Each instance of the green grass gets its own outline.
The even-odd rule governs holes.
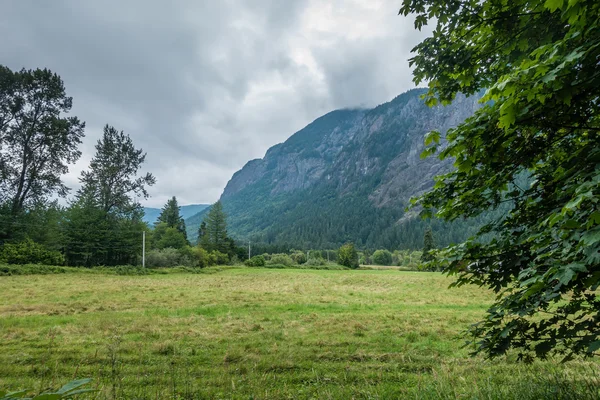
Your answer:
[[[462,398],[495,399],[595,398],[600,394],[598,364],[592,361],[576,361],[563,365],[553,361],[523,365],[510,358],[490,362],[468,356],[468,349],[462,349],[461,331],[481,317],[492,298],[489,292],[473,287],[447,289],[451,280],[439,274],[384,270],[325,270],[226,268],[209,270],[203,274],[176,273],[129,276],[71,272],[54,275],[7,276],[0,279],[0,388],[41,390],[47,387],[56,387],[73,378],[90,377],[99,391],[93,398],[256,399],[319,399]]]

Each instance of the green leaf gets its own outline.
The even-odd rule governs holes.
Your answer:
[[[48,393],[44,394],[41,394],[36,396],[31,399],[33,400],[59,400],[63,398],[63,396],[62,394],[54,393]]]
[[[433,141],[434,142],[439,145],[440,137],[440,132],[436,131],[430,131],[425,135],[425,139],[424,141],[425,147],[431,145]]]
[[[580,224],[575,220],[571,219],[569,219],[563,224],[563,228],[568,229],[573,229],[580,228]]]
[[[70,382],[66,384],[57,391],[57,393],[62,394],[66,394],[78,388],[91,382],[91,378],[84,378],[86,379],[75,380]]]
[[[586,246],[590,246],[600,242],[600,229],[597,228],[586,232],[582,235],[581,240]]]
[[[600,348],[600,339],[599,341],[595,341],[591,343],[590,344],[588,347],[588,351],[589,353],[593,353],[599,350]]]
[[[20,390],[22,391],[17,391],[5,393],[4,397],[9,398],[21,398],[29,391],[27,390]]]
[[[555,275],[555,279],[558,279],[561,284],[566,285],[569,283],[576,274],[576,272],[571,269],[567,267],[564,267],[559,273]]]

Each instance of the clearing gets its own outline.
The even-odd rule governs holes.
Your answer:
[[[327,271],[289,269],[219,268],[200,274],[180,273],[140,276],[123,276],[83,273],[0,277],[0,388],[36,390],[59,386],[73,378],[91,377],[99,392],[91,398],[257,399],[310,398],[326,399],[453,398],[592,398],[598,395],[599,368],[595,361],[574,361],[562,366],[556,360],[525,365],[516,362],[513,357],[492,362],[469,357],[459,333],[483,315],[493,296],[489,292],[475,287],[447,289],[452,280],[439,274],[391,270]]]

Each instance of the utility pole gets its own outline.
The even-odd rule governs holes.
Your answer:
[[[250,260],[251,256],[251,243],[252,242],[248,241],[248,260]]]
[[[146,235],[144,234],[147,232],[143,231],[143,235],[142,252],[142,267],[145,268],[145,239]]]

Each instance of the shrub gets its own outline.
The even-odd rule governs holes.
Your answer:
[[[193,266],[203,268],[207,267],[211,265],[212,260],[209,253],[203,248],[199,246],[195,246],[197,247],[191,248]]]
[[[306,255],[304,252],[298,251],[297,252],[293,252],[290,256],[294,262],[295,263],[299,265],[306,263],[307,259]]]
[[[338,251],[338,264],[351,268],[358,268],[359,264],[358,254],[353,243],[348,243],[340,247]]]
[[[323,258],[317,257],[310,257],[306,263],[307,266],[322,266],[326,264],[326,262]]]
[[[30,239],[26,239],[18,244],[5,244],[0,251],[0,260],[9,264],[33,264],[56,265],[63,265],[65,262],[65,258],[60,252],[48,249],[44,246],[34,242]]]
[[[210,259],[212,262],[211,266],[212,265],[225,265],[229,263],[229,256],[226,254],[216,250],[215,250],[210,253]]]
[[[273,265],[274,264],[280,264],[288,267],[294,265],[294,261],[289,255],[285,254],[272,254],[270,261],[269,259],[269,264]]]
[[[387,250],[377,250],[373,253],[372,258],[374,264],[379,265],[385,265],[387,266],[392,265],[392,253]]]
[[[250,259],[245,262],[245,265],[252,267],[262,267],[266,265],[266,263],[265,258],[261,255],[257,255],[259,256],[254,256]]]
[[[146,266],[152,268],[160,268],[180,266],[180,265],[187,266],[191,266],[192,261],[188,255],[174,248],[167,248],[163,249],[155,249],[151,250],[146,253]]]

